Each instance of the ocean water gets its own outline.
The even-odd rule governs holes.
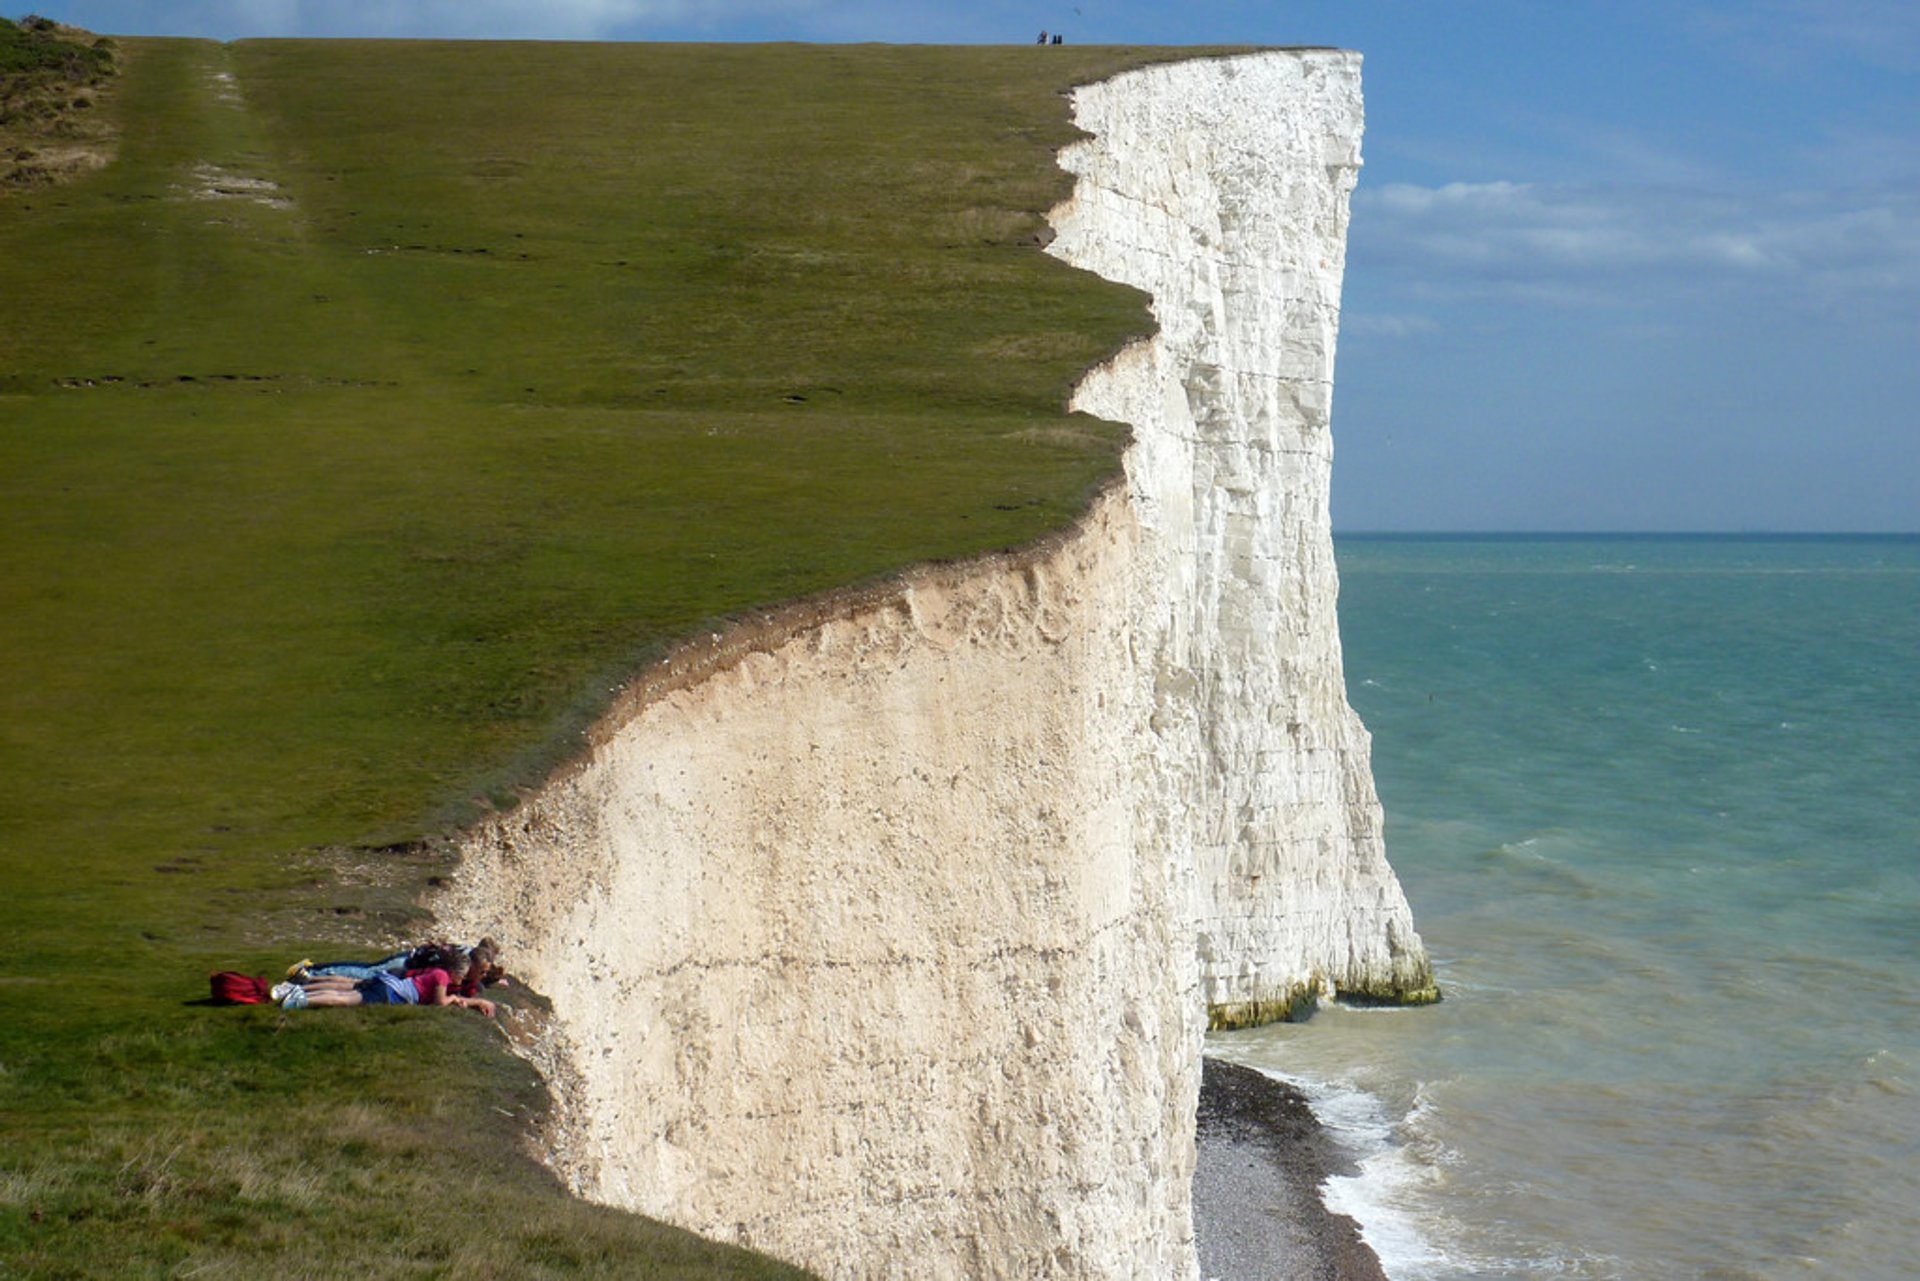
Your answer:
[[[1307,1022],[1210,1037],[1210,1050],[1301,1082],[1358,1164],[1326,1189],[1334,1207],[1356,1215],[1395,1281],[1461,1278],[1920,1278],[1920,538],[1619,538],[1358,538],[1338,542],[1342,628],[1350,697],[1371,729],[1390,850],[1446,995],[1439,1007],[1401,1012],[1325,1008]]]

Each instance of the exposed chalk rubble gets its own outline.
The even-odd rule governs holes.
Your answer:
[[[1153,291],[1163,336],[1126,352],[1082,386],[1081,406],[1137,425],[1124,477],[1071,532],[1026,553],[913,572],[894,585],[692,647],[638,680],[582,760],[521,806],[470,834],[459,874],[433,906],[451,929],[494,934],[554,1012],[531,1053],[555,1088],[550,1160],[578,1192],[800,1262],[832,1277],[1197,1277],[1190,1204],[1201,1039],[1209,1008],[1224,1022],[1275,1012],[1320,988],[1415,996],[1431,982],[1400,891],[1382,857],[1364,733],[1343,698],[1327,510],[1327,406],[1346,213],[1360,126],[1356,57],[1312,50],[1154,67],[1078,92],[1080,122],[1098,136],[1069,152],[1079,194],[1059,211],[1055,253]]]

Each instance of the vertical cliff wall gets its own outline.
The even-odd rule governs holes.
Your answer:
[[[1329,497],[1332,445],[1328,430],[1349,198],[1357,174],[1362,123],[1358,55],[1317,49],[1145,68],[1076,92],[1076,121],[1093,136],[1061,158],[1079,180],[1073,200],[1054,214],[1057,256],[1152,294],[1159,334],[1083,381],[1074,406],[1135,427],[1126,473],[1142,528],[1140,658],[1153,674],[1154,784],[1164,840],[1196,868],[1197,938],[1206,1001],[1215,1026],[1268,1021],[1330,992],[1405,1000],[1432,996],[1431,975],[1400,887],[1385,859],[1366,733],[1346,701],[1338,633]]]
[[[1163,333],[1086,380],[1081,405],[1137,425],[1125,479],[1067,536],[1023,555],[913,574],[891,588],[793,613],[690,647],[634,685],[579,766],[468,840],[461,874],[435,907],[451,929],[496,934],[530,984],[551,996],[554,1016],[529,1050],[555,1085],[552,1161],[580,1192],[846,1276],[1192,1277],[1193,1120],[1203,1019],[1268,1014],[1325,987],[1404,994],[1426,985],[1425,963],[1380,848],[1364,739],[1342,695],[1326,505],[1326,411],[1346,206],[1360,128],[1354,58],[1316,51],[1164,66],[1081,91],[1075,102],[1094,138],[1067,157],[1081,184],[1058,218],[1057,253],[1153,291]]]
[[[554,1021],[535,1051],[559,1097],[552,1160],[579,1192],[802,1262],[834,1277],[1188,1277],[1194,1270],[1189,1204],[1200,1027],[1185,874],[1137,830],[1138,707],[1129,675],[1133,519],[1118,495],[1106,499],[1071,536],[1029,555],[913,575],[895,591],[848,603],[813,625],[726,637],[661,672],[578,770],[471,839],[462,875],[437,910],[460,929],[494,932],[527,979],[553,999]]]

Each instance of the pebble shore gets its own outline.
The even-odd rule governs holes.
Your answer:
[[[1376,1256],[1361,1238],[1356,1221],[1327,1211],[1318,1190],[1327,1176],[1349,1171],[1298,1089],[1250,1068],[1209,1058],[1204,1060],[1197,1126],[1197,1163],[1193,1187],[1195,1229],[1202,1281],[1388,1281]]]

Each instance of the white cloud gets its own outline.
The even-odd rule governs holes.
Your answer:
[[[540,0],[415,0],[411,3],[384,3],[374,0],[300,0],[301,28],[307,34],[344,34],[378,28],[382,34],[446,37],[597,39],[656,26],[704,26],[802,7],[793,0]],[[234,5],[244,11],[245,2]]]
[[[72,21],[91,29],[129,34],[194,34],[224,39],[257,36],[344,38],[379,37],[531,39],[602,39],[645,34],[651,29],[706,30],[731,22],[808,13],[821,8],[823,0],[302,0],[186,0],[156,12],[154,6],[122,0],[79,0],[60,9]]]
[[[1920,192],[1765,192],[1743,196],[1695,189],[1553,185],[1501,181],[1423,186],[1401,183],[1355,193],[1351,245],[1356,261],[1391,264],[1396,278],[1430,296],[1502,295],[1630,302],[1676,288],[1760,289],[1825,305],[1849,300],[1909,304],[1920,288]]]

